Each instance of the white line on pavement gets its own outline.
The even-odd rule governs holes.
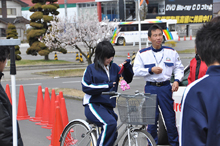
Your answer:
[[[42,83],[36,83],[32,84],[24,84],[16,85],[17,86],[21,86],[19,85],[26,86],[31,86],[42,85]]]
[[[65,82],[61,82],[64,83],[73,83],[82,82],[80,81],[69,81]]]
[[[77,83],[82,81],[68,81],[66,82],[61,82],[64,83]],[[132,79],[142,79],[142,77],[135,77]]]

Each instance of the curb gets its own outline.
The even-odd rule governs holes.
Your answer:
[[[50,69],[65,68],[82,68],[87,66],[87,64],[85,63],[81,63],[83,64],[58,64],[44,65],[40,65],[24,66],[16,66],[16,70],[26,70],[41,69]],[[4,71],[9,71],[10,69],[10,65],[8,68],[8,66],[4,68]]]
[[[74,51],[69,51],[65,54],[69,53],[67,54],[72,53],[77,53]],[[61,52],[55,52],[58,54],[64,54]]]

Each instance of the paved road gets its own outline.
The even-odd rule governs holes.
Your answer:
[[[55,88],[74,88],[80,90],[81,90],[81,77],[77,77],[73,78],[59,78],[55,79],[51,78],[49,79],[27,80],[20,80],[16,82],[17,103],[18,103],[19,89],[20,85],[23,85],[28,112],[28,114],[32,117],[36,116],[35,115],[36,104],[38,87],[40,84],[44,90],[46,88],[44,87]],[[50,144],[50,141],[45,138],[50,135],[50,130],[41,128],[39,125],[35,125],[34,123],[27,120],[21,120],[23,121],[19,121],[20,129],[21,129],[22,137],[24,141],[24,145],[27,146],[31,145],[32,146],[45,146]],[[66,98],[66,105],[68,113],[69,120],[80,118],[85,119],[84,114],[84,109],[82,105],[82,101],[81,100],[77,100]],[[139,78],[135,77],[133,81],[130,85],[132,90],[128,90],[122,93],[133,94],[134,94],[135,90],[138,89],[142,92],[143,92],[144,82],[142,82],[142,78]],[[2,84],[5,88],[6,84],[10,84],[10,81],[3,81]],[[122,92],[120,88],[118,92]]]
[[[62,87],[65,88],[73,88],[81,90],[81,86],[80,82],[82,77],[68,78],[58,78],[54,79],[47,76],[43,76],[32,74],[35,72],[40,72],[49,70],[54,69],[52,70],[60,69],[60,66],[52,66],[54,67],[34,68],[28,68],[27,70],[23,68],[17,68],[16,82],[17,88],[16,87],[17,99],[18,100],[19,93],[19,86],[23,84],[27,104],[28,112],[32,118],[35,114],[36,102],[37,98],[37,94],[38,86],[41,85],[43,89],[44,87],[52,88]],[[46,139],[46,135],[47,136],[51,135],[50,130],[41,128],[39,125],[35,125],[34,123],[27,120],[22,120],[24,121],[19,121],[19,123],[24,143],[25,146],[45,146],[50,144],[50,141]],[[82,101],[78,100],[68,99],[67,97],[66,102],[69,119],[81,118],[85,118],[83,113],[84,111],[82,105]],[[130,55],[134,52],[138,51],[138,45],[135,46],[131,45],[125,46],[115,46],[116,52],[116,56],[113,61],[119,64],[123,62],[127,57],[127,53],[130,53]],[[133,94],[137,88],[141,92],[143,92],[144,83],[142,78],[135,77],[133,81],[130,85],[132,89],[125,92],[129,94]],[[194,47],[194,41],[188,41],[184,42],[178,42],[175,49],[182,50],[186,49],[190,49]],[[21,55],[23,59],[43,59],[43,56],[30,56],[25,54],[27,46],[23,45],[21,49],[22,54]],[[61,54],[58,54],[58,59],[62,60],[66,60],[70,61],[74,63],[75,61],[75,57],[73,53],[69,53],[65,55]],[[195,54],[180,54],[181,59],[185,67],[194,55]],[[2,81],[3,88],[6,84],[10,84],[10,78],[9,71],[5,71],[5,76]],[[73,68],[73,66],[62,66],[62,69],[66,69]],[[86,67],[86,62],[80,66],[76,67]],[[50,54],[50,58],[54,58],[54,54]],[[68,52],[72,50],[71,48],[68,48]]]

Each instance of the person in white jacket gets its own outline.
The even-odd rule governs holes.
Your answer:
[[[170,47],[162,46],[163,36],[163,32],[161,27],[157,25],[152,25],[148,31],[148,39],[152,42],[152,46],[139,50],[135,58],[133,69],[134,73],[134,76],[143,76],[146,82],[145,89],[145,93],[157,94],[157,104],[161,109],[167,129],[168,139],[169,143],[173,146],[178,146],[179,144],[177,128],[176,129],[175,113],[173,109],[173,105],[172,92],[177,91],[179,87],[179,83],[182,79],[184,74],[184,67],[182,64],[178,54],[174,49]],[[147,130],[155,140],[157,144],[158,141],[157,130],[157,126],[156,124],[158,119],[159,113],[158,107],[157,105],[156,114],[156,119],[154,125],[148,125]],[[170,80],[173,72],[174,73],[175,79],[171,87]]]

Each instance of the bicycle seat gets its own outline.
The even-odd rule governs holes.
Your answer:
[[[90,124],[92,124],[96,126],[97,125],[86,118],[86,122]]]

